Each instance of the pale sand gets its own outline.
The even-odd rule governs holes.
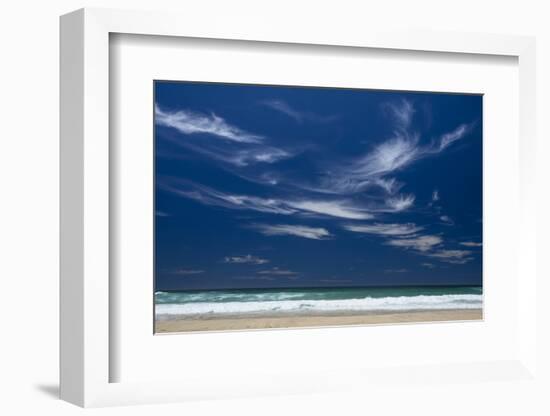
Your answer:
[[[155,333],[203,331],[219,331],[278,328],[312,327],[379,324],[423,322],[478,320],[482,320],[482,309],[457,309],[452,310],[415,311],[382,313],[326,315],[311,315],[260,317],[259,316],[216,318],[205,317],[197,318],[157,320],[155,328]]]

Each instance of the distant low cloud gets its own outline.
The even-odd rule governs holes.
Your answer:
[[[241,256],[229,256],[225,257],[223,261],[226,263],[237,264],[249,264],[260,265],[265,264],[270,262],[268,261],[270,260],[259,257],[248,254],[247,255]]]
[[[385,269],[384,272],[387,273],[404,273],[408,272],[408,269],[404,268],[399,268],[401,269]]]
[[[266,270],[258,271],[257,274],[264,275],[281,276],[285,276],[294,277],[299,273],[289,270],[281,269],[277,267],[273,267],[273,268]]]
[[[474,242],[461,242],[460,245],[468,247],[481,247],[482,245],[482,243]]]
[[[332,278],[330,279],[320,279],[317,281],[324,283],[350,283],[354,281],[350,279],[344,279]]]
[[[300,225],[294,225],[282,224],[276,225],[254,224],[252,228],[267,236],[293,236],[310,239],[319,240],[331,237],[329,231],[324,228],[318,227],[312,227]]]
[[[437,258],[437,259],[453,264],[464,264],[474,259],[469,256],[473,253],[468,250],[451,250],[443,249],[428,254],[429,257]]]
[[[433,263],[429,263],[425,262],[420,264],[422,265],[421,266],[431,269],[435,268],[436,267]]]
[[[190,276],[202,274],[204,273],[204,270],[184,269],[178,269],[171,272],[171,274],[181,276]]]
[[[164,111],[155,105],[155,121],[158,125],[173,128],[184,134],[210,134],[220,138],[242,143],[257,143],[265,139],[261,136],[250,133],[228,123],[222,118],[213,113],[211,114],[203,114],[186,110],[170,111]]]

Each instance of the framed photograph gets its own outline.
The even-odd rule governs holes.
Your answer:
[[[338,88],[159,81],[154,82],[155,114],[155,333],[398,323],[420,321],[481,320],[482,312],[482,95],[471,94],[389,91]]]
[[[535,224],[531,181],[534,170],[534,39],[522,37],[473,34],[328,31],[314,23],[310,31],[243,20],[238,33],[229,22],[208,26],[185,15],[88,9],[61,17],[61,397],[82,407],[286,394],[315,393],[369,388],[373,392],[390,383],[397,389],[433,383],[536,382]]]

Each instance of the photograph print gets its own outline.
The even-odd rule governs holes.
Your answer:
[[[154,291],[155,333],[243,330],[471,320],[482,320],[482,95],[474,94],[170,81],[154,81],[155,214],[154,241],[155,250]]]

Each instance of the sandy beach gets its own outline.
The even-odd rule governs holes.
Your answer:
[[[410,311],[401,312],[350,314],[310,315],[274,316],[270,317],[264,316],[251,316],[205,317],[162,319],[157,319],[155,327],[155,333],[191,332],[198,331],[218,331],[281,328],[314,327],[352,325],[386,324],[399,323],[448,321],[482,320],[482,309],[454,309],[452,310]]]

